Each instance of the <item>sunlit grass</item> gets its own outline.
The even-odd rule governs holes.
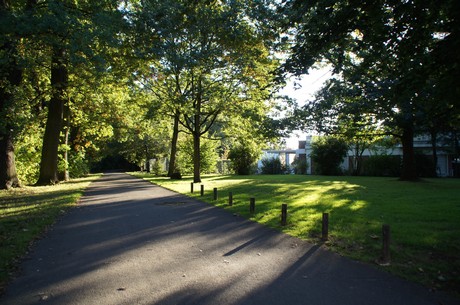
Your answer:
[[[83,193],[84,189],[88,186],[90,182],[96,179],[98,175],[93,175],[89,177],[78,179],[52,186],[37,187],[27,186],[18,189],[4,190],[0,191],[0,292],[16,266],[18,259],[26,253],[31,242],[43,233],[45,229],[70,207],[74,206]]]
[[[174,180],[137,173],[138,176],[165,187],[226,209],[231,212],[280,230],[288,234],[319,243],[321,235],[321,219],[323,211],[330,213],[330,239],[325,245],[341,254],[366,262],[373,263],[381,254],[381,231],[383,223],[391,225],[392,243],[392,265],[386,269],[402,276],[422,283],[430,287],[458,292],[460,285],[460,179],[428,179],[419,183],[403,182],[393,178],[361,177],[337,177],[286,175],[228,176],[205,176],[202,183],[205,188],[205,195],[200,197],[200,183],[194,184],[194,193],[191,195],[191,178],[186,177],[181,180]],[[281,203],[288,203],[288,224],[285,228],[280,225]],[[251,197],[256,198],[256,211],[252,216],[249,212],[249,201]],[[233,206],[228,206],[228,192],[233,192]],[[213,188],[218,188],[218,201],[213,201]]]

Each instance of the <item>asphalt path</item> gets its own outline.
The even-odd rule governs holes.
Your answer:
[[[436,305],[460,304],[460,300],[440,293],[431,292],[422,286],[400,279],[372,266],[344,258],[321,247],[278,232],[214,207],[122,173],[109,173],[92,183],[77,206],[59,220],[35,246],[22,264],[20,274],[10,283],[0,303],[13,305],[34,304],[197,304],[228,305],[232,304],[289,305],[349,304]]]

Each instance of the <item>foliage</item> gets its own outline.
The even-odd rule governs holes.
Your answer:
[[[266,115],[271,106],[266,104],[276,60],[270,50],[276,32],[268,24],[273,8],[268,2],[234,1],[230,2],[144,1],[129,1],[121,4],[115,0],[71,2],[47,0],[39,3],[6,1],[0,8],[2,16],[1,24],[15,24],[16,26],[1,26],[0,49],[2,61],[0,83],[5,92],[14,94],[6,108],[0,106],[0,130],[15,130],[11,135],[18,153],[19,177],[30,183],[37,179],[37,157],[51,161],[42,166],[48,170],[59,160],[59,169],[77,170],[71,176],[83,174],[86,162],[95,164],[108,156],[115,158],[120,155],[129,161],[139,165],[144,164],[147,159],[166,155],[171,143],[171,117],[177,113],[181,116],[182,128],[200,136],[219,133],[219,137],[231,137],[233,131],[225,128],[234,121],[244,122],[246,137],[251,134],[250,129],[259,129],[266,133],[271,132]],[[47,114],[54,115],[54,136],[45,137]],[[66,147],[67,157],[60,151],[48,148],[49,137],[61,147]],[[20,80],[14,82],[7,77],[13,72],[20,71]],[[40,182],[47,183],[55,180],[48,177]],[[49,106],[57,101],[57,110]],[[201,155],[195,151],[195,160]]]
[[[363,175],[370,176],[385,176],[396,177],[400,176],[401,172],[401,160],[400,156],[386,155],[373,155],[365,159],[363,166]]]
[[[440,55],[440,50],[447,51],[446,46],[456,46],[460,43],[458,26],[460,14],[458,2],[450,0],[435,2],[426,1],[410,2],[381,1],[370,3],[359,1],[338,1],[332,4],[326,1],[303,2],[297,0],[285,1],[282,10],[286,15],[288,24],[294,29],[292,53],[284,66],[284,73],[305,74],[309,68],[322,61],[330,64],[336,77],[324,87],[336,99],[327,99],[330,103],[324,106],[327,118],[337,119],[348,125],[348,116],[358,114],[358,122],[363,122],[368,126],[375,123],[384,128],[385,132],[400,138],[403,146],[403,167],[400,178],[407,180],[417,179],[413,146],[414,135],[418,132],[428,132],[427,122],[433,125],[433,119],[442,117],[444,121],[457,121],[458,111],[451,109],[458,108],[458,89],[449,89],[450,97],[443,96],[439,88],[445,87],[446,82],[452,84],[458,72],[458,55],[453,54],[446,60],[455,66],[451,75],[447,76],[443,60]],[[441,62],[443,67],[441,72],[436,62]]]
[[[160,161],[161,160],[155,159],[153,159],[153,162],[150,162],[149,172],[150,172],[157,176],[164,174]]]
[[[90,172],[90,166],[89,161],[85,159],[85,154],[82,152],[77,152],[69,155],[69,166],[70,178],[79,178],[87,176]]]
[[[416,151],[415,160],[417,167],[417,175],[420,177],[435,177],[437,176],[436,171],[436,167],[437,167],[433,160],[432,156],[429,156],[425,154]]]
[[[328,137],[318,137],[313,141],[312,146],[311,159],[313,164],[313,168],[316,174],[327,175],[338,175],[342,173],[342,169],[340,167],[341,164],[348,151],[348,147],[346,143],[342,140],[334,137]]]
[[[249,113],[256,109],[264,109],[264,100],[269,94],[268,88],[273,77],[270,72],[275,68],[276,61],[270,53],[270,33],[262,18],[267,16],[270,6],[256,1],[239,1],[217,2],[199,1],[195,3],[176,0],[167,2],[155,1],[143,3],[135,16],[137,24],[148,34],[139,38],[147,42],[156,41],[156,46],[146,43],[142,49],[150,61],[143,81],[157,98],[157,108],[172,117],[178,115],[182,128],[193,135],[194,145],[194,169],[195,183],[200,181],[200,140],[218,124],[224,125],[228,118],[240,113]]]
[[[261,167],[262,174],[285,174],[287,169],[285,165],[280,162],[282,161],[278,158],[275,157],[271,158],[266,158],[262,160],[262,169]]]
[[[291,165],[293,169],[295,174],[300,174],[302,175],[307,173],[308,165],[307,160],[305,155],[303,156],[296,156],[294,160]]]
[[[226,197],[215,201],[211,192],[206,193],[202,198],[199,193],[190,194],[190,178],[175,183],[168,179],[143,176],[145,179],[226,209],[231,213],[235,213],[300,238],[315,242],[320,242],[321,232],[321,216],[323,212],[330,212],[329,233],[330,239],[325,245],[329,248],[342,254],[372,264],[381,254],[381,237],[382,224],[390,224],[392,234],[392,243],[391,247],[392,263],[386,270],[433,288],[458,292],[460,267],[458,235],[460,234],[460,214],[451,212],[458,209],[458,190],[460,186],[460,179],[427,179],[422,183],[401,182],[397,179],[374,177],[328,177],[305,175],[288,175],[222,176],[204,177],[206,189],[218,188],[219,192],[225,193],[232,192],[234,197],[234,204],[229,207]],[[280,227],[280,203],[288,204],[288,226]],[[256,198],[255,214],[250,214],[247,205],[251,197]]]
[[[16,137],[16,165],[20,181],[26,185],[30,185],[36,182],[39,172],[39,166],[42,142],[40,136],[42,132],[41,128],[39,128],[38,123],[34,122],[34,124],[30,124],[28,128],[23,130],[21,134]]]
[[[228,156],[231,161],[231,165],[236,174],[241,175],[248,175],[253,173],[255,163],[258,159],[261,153],[257,146],[250,142],[244,142],[235,144],[231,149]]]
[[[217,163],[219,159],[218,152],[217,150],[219,142],[215,140],[211,139],[202,139],[200,148],[201,160],[201,172],[209,174],[210,173],[215,173],[217,170]],[[194,154],[193,145],[193,141],[192,137],[188,136],[180,142],[178,155],[177,166],[181,174],[192,174],[194,169],[193,162]]]

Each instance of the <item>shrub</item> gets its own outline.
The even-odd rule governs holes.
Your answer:
[[[200,143],[200,150],[201,160],[200,169],[201,173],[215,173],[217,170],[217,163],[219,159],[217,148],[218,142],[216,141],[204,138],[201,138]],[[194,153],[193,148],[193,137],[187,137],[187,139],[179,144],[179,150],[177,156],[176,164],[179,172],[183,174],[189,174],[193,173],[193,157]]]
[[[401,156],[385,155],[374,155],[366,159],[363,163],[363,175],[370,176],[389,176],[396,177],[400,176],[401,172]]]
[[[415,156],[416,167],[417,171],[417,175],[420,177],[436,177],[437,175],[436,171],[436,167],[434,163],[433,157],[429,155],[425,155],[420,153],[416,153]]]
[[[152,159],[150,160],[149,161],[149,168],[150,172],[157,176],[164,174],[162,169],[162,165],[160,161],[161,160],[156,159]]]
[[[90,173],[90,168],[89,163],[85,158],[85,154],[82,152],[77,152],[73,153],[69,153],[69,169],[68,167],[69,173],[71,178],[76,178],[85,176]]]
[[[292,165],[293,169],[295,174],[306,174],[307,172],[308,166],[305,154],[301,156],[296,156],[294,160],[291,165]]]
[[[343,140],[333,137],[318,137],[312,144],[312,149],[311,158],[314,164],[314,169],[316,174],[325,175],[337,175],[342,174],[342,169],[341,171],[340,165],[346,155],[348,150],[348,146]]]
[[[232,162],[231,166],[235,173],[239,175],[248,175],[254,172],[254,165],[257,160],[259,156],[259,152],[253,147],[249,145],[239,144],[230,149],[229,158]]]
[[[262,174],[284,174],[286,171],[286,166],[284,166],[281,162],[279,158],[274,157],[272,158],[267,158],[262,160],[262,169],[261,167]]]

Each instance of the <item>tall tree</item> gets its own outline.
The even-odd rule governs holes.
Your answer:
[[[19,26],[22,20],[26,20],[35,1],[30,0],[25,3],[17,3],[7,0],[2,0],[0,3],[0,69],[0,189],[6,189],[12,187],[18,187],[20,184],[16,171],[14,147],[14,137],[17,133],[18,125],[18,121],[15,115],[17,109],[21,107],[18,94],[20,90],[20,86],[23,79],[23,66],[19,63],[23,59],[20,51],[22,42],[30,28]]]
[[[395,135],[400,138],[403,148],[403,166],[401,178],[405,180],[417,180],[413,140],[418,126],[422,125],[429,115],[423,111],[427,102],[433,101],[423,98],[429,86],[426,81],[431,74],[437,80],[441,80],[430,67],[434,57],[433,51],[438,41],[454,33],[445,26],[452,21],[448,12],[455,6],[454,1],[447,0],[439,2],[419,0],[397,2],[384,0],[370,3],[358,1],[303,1],[293,0],[284,2],[284,9],[288,16],[292,26],[296,28],[294,44],[292,48],[292,55],[285,64],[285,71],[301,75],[307,72],[309,67],[322,60],[328,61],[346,84],[351,85],[362,98],[357,100],[359,104],[350,105],[366,115],[371,114]]]
[[[118,1],[112,0],[95,2],[89,1],[61,1],[47,0],[35,14],[40,15],[38,27],[41,31],[39,37],[44,48],[49,50],[51,65],[50,69],[51,73],[50,81],[51,97],[48,103],[48,114],[43,142],[40,172],[37,185],[53,184],[59,181],[58,173],[59,147],[64,119],[68,119],[69,115],[64,118],[64,108],[70,110],[69,103],[71,99],[69,92],[71,84],[69,82],[81,66],[85,66],[88,70],[107,69],[104,54],[107,50],[110,43],[116,44],[116,38],[119,29],[113,25],[120,24],[121,17],[118,11]]]
[[[40,165],[40,174],[36,185],[43,185],[54,184],[59,181],[58,172],[58,150],[60,142],[60,137],[62,129],[62,125],[64,118],[64,109],[66,102],[66,92],[68,85],[68,72],[66,58],[66,52],[63,48],[57,47],[53,47],[51,63],[51,83],[52,93],[48,108],[48,114],[43,142],[41,162]]]
[[[160,71],[155,76],[155,81],[164,82],[165,80],[176,86],[173,91],[177,96],[173,101],[172,114],[180,113],[179,124],[193,136],[194,156],[194,182],[200,182],[200,140],[212,127],[223,113],[242,108],[251,101],[261,103],[261,99],[257,100],[254,96],[256,91],[262,91],[271,78],[269,73],[273,66],[273,56],[270,57],[267,33],[263,31],[265,27],[261,19],[263,10],[270,7],[257,1],[197,1],[193,2],[177,0],[164,2],[164,1],[143,1],[141,24],[159,41],[151,51],[159,55]]]
[[[20,85],[22,78],[22,72],[15,59],[16,47],[13,42],[3,42],[3,44],[0,48],[0,54],[7,62],[1,72],[6,76],[3,80],[0,89],[0,112],[2,119],[0,125],[0,189],[7,189],[12,187],[16,187],[20,185],[16,171],[13,138],[11,122],[8,114],[11,113],[12,108],[9,104],[14,103],[14,98],[13,94],[14,88]]]

